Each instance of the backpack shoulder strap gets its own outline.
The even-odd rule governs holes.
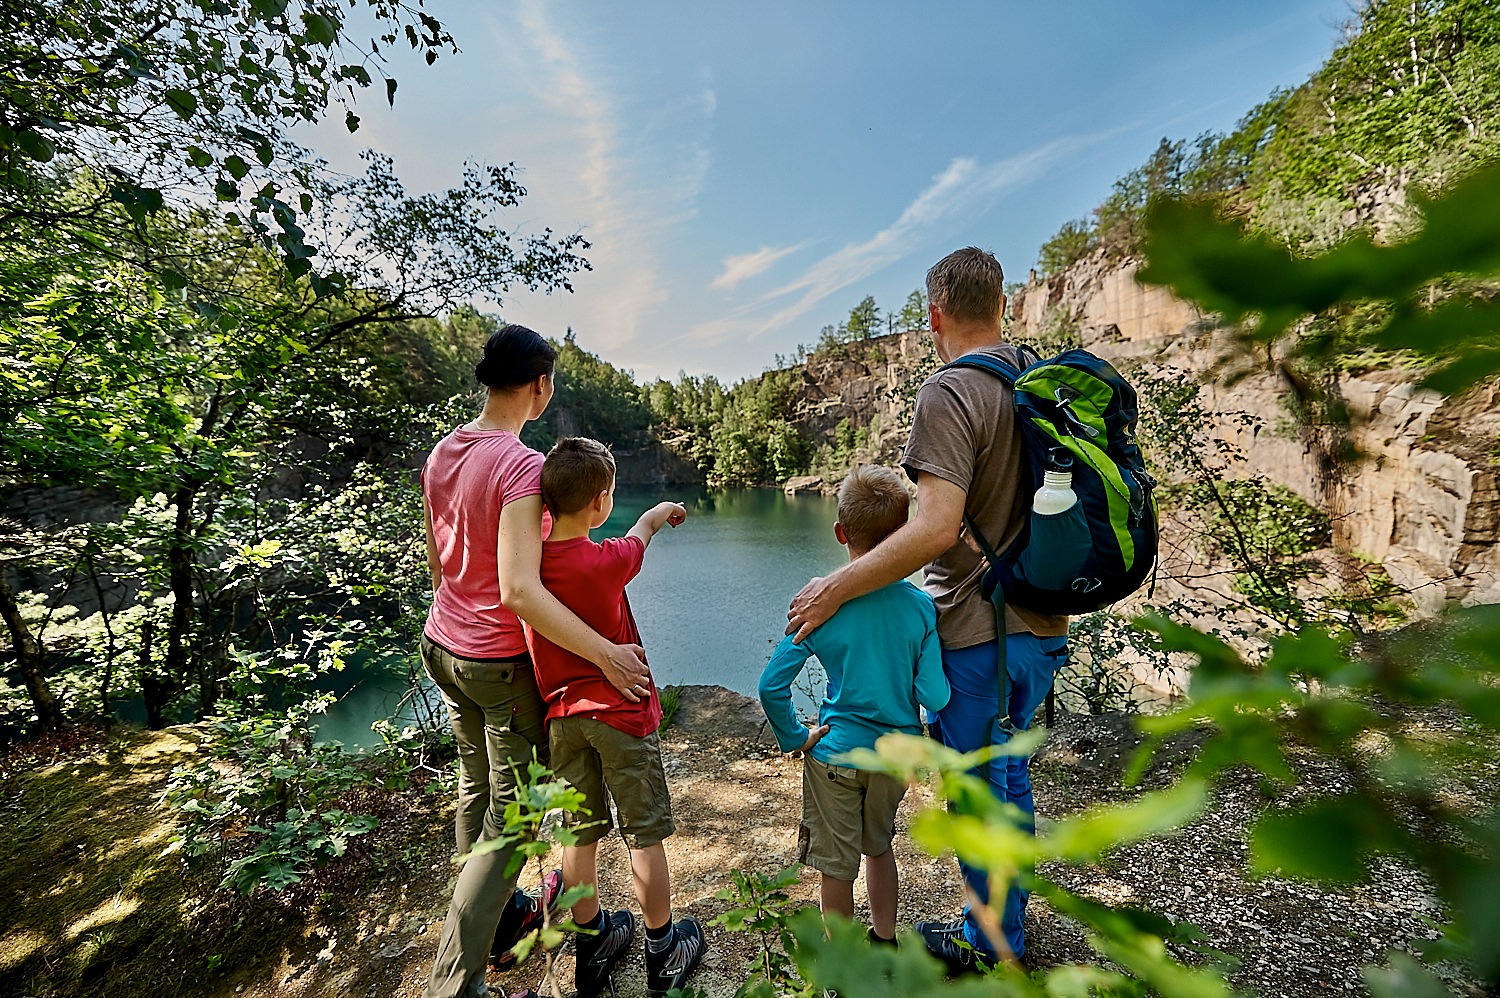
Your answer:
[[[966,367],[985,371],[1000,379],[1009,386],[1013,388],[1020,371],[1010,363],[989,353],[976,352],[964,355],[948,363],[945,367]]]
[[[1011,684],[1006,661],[1006,642],[1007,626],[1004,589],[997,579],[990,598],[996,616],[997,638],[997,715],[994,722],[1008,737],[1018,730],[1009,715]],[[976,352],[957,358],[946,367],[970,367],[988,372],[1013,389],[1020,372],[1015,366],[990,353]],[[972,538],[976,541],[991,568],[998,568],[1000,561],[999,555],[970,516],[965,512],[964,521]],[[1024,362],[1027,355],[1023,349],[1019,355]],[[1003,741],[997,731],[996,740]]]
[[[1020,372],[1014,365],[991,353],[979,351],[966,354],[948,363],[946,367],[961,367],[972,368],[984,371],[994,376],[1013,389]],[[976,523],[965,513],[964,522],[989,563],[993,567],[999,564],[1000,559],[998,554],[979,529]],[[1022,361],[1026,359],[1025,348],[1018,348]]]

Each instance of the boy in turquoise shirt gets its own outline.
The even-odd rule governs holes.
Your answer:
[[[864,854],[873,941],[894,941],[898,876],[892,848],[896,811],[907,787],[891,776],[838,765],[840,755],[854,748],[872,748],[877,738],[887,732],[922,733],[919,705],[934,713],[948,704],[950,689],[942,667],[935,605],[923,591],[903,579],[845,603],[835,615],[800,643],[784,638],[771,656],[759,683],[759,696],[781,750],[804,752],[803,805],[797,859],[821,872],[820,909],[853,918],[853,882]],[[851,470],[840,487],[835,535],[853,560],[863,556],[908,520],[909,496],[897,473],[885,468],[862,466]],[[810,729],[794,716],[790,686],[812,655],[818,658],[827,677],[826,696],[819,710],[818,727]]]

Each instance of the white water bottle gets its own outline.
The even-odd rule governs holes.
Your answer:
[[[1042,487],[1037,490],[1034,497],[1033,510],[1036,514],[1051,515],[1065,512],[1078,502],[1077,496],[1071,487],[1071,458],[1052,455],[1044,472],[1044,481]]]

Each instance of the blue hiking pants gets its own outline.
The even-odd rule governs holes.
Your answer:
[[[998,727],[997,643],[990,643],[942,652],[944,668],[952,690],[951,700],[930,724],[933,736],[944,745],[965,753],[1009,740],[1009,734]],[[1016,729],[1027,728],[1050,688],[1055,674],[1067,660],[1067,637],[1039,637],[1026,632],[1006,636],[1007,669],[1010,679],[1009,715]],[[974,774],[984,778],[999,801],[1013,803],[1025,814],[1025,828],[1035,834],[1034,808],[1028,757],[1000,756]],[[1019,958],[1025,951],[1023,918],[1027,894],[1013,883],[1009,888],[1002,913],[1002,927],[1012,953]],[[965,938],[977,952],[992,960],[997,956],[967,905],[964,910]],[[984,904],[989,903],[989,885],[986,871],[959,863],[967,885]]]

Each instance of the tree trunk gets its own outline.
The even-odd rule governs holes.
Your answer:
[[[138,664],[143,702],[149,729],[158,730],[166,726],[165,711],[167,705],[175,694],[170,682],[165,681],[156,674],[152,664],[152,654],[155,636],[154,622],[148,619],[143,624],[140,641]]]
[[[107,595],[104,589],[98,566],[92,554],[86,556],[87,571],[99,606],[99,612],[106,636],[106,644],[103,667],[101,672],[99,688],[100,717],[106,729],[111,728],[113,723],[111,712],[110,693],[118,648],[117,640],[112,624],[112,615],[107,603]]]
[[[63,716],[44,674],[44,651],[24,622],[14,592],[0,569],[0,616],[4,617],[24,683],[34,705],[42,730],[59,731],[63,725]]]
[[[164,662],[165,684],[181,690],[190,682],[190,668],[188,644],[193,625],[195,596],[193,539],[191,525],[191,515],[197,493],[195,488],[178,489],[173,498],[176,514],[168,550],[168,576],[173,602],[168,624],[166,657]],[[160,725],[147,721],[155,727]]]

